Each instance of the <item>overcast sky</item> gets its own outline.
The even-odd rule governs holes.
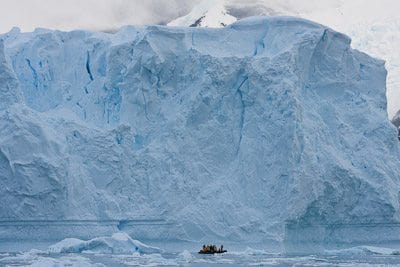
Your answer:
[[[161,23],[184,14],[188,12],[198,0],[0,0],[0,33],[8,32],[14,26],[20,27],[24,31],[31,31],[38,27],[67,30],[76,29],[85,29],[104,30],[117,28],[123,25],[132,24],[150,24]]]
[[[37,27],[66,30],[79,29],[106,30],[118,28],[128,24],[138,25],[163,23],[189,12],[193,6],[202,0],[0,0],[0,33],[6,32],[15,26],[19,27],[24,31],[31,31]],[[245,6],[260,4],[285,13],[298,14],[309,14],[310,19],[315,19],[334,27],[343,23],[371,17],[399,16],[400,0],[225,0],[231,4]],[[331,16],[336,9],[339,16]],[[339,14],[345,12],[346,14]]]

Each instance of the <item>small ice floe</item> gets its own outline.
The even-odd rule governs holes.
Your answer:
[[[235,251],[229,252],[229,254],[238,255],[249,255],[253,256],[256,255],[269,255],[272,253],[269,253],[265,250],[255,249],[248,247],[247,248],[241,251]]]
[[[366,246],[356,246],[358,247],[353,247],[344,249],[334,250],[329,250],[325,251],[325,254],[332,255],[361,255],[359,254],[368,255],[374,254],[379,255],[384,255],[388,256],[393,255],[400,255],[400,250],[398,249],[388,248],[384,247]]]
[[[80,253],[84,252],[89,253],[99,253],[122,254],[127,254],[136,252],[145,254],[148,253],[158,253],[163,252],[159,248],[148,246],[137,240],[132,239],[128,234],[121,232],[112,235],[111,237],[107,236],[94,238],[86,241],[74,238],[68,238],[61,241],[53,245],[48,248],[48,252],[53,253]]]
[[[105,267],[105,265],[98,263],[93,263],[90,259],[83,257],[79,255],[70,255],[58,257],[55,258],[48,254],[43,251],[37,250],[30,250],[32,251],[17,253],[16,255],[5,257],[0,259],[0,266],[18,266],[41,267],[57,267],[62,266],[77,267]]]
[[[36,258],[31,264],[26,266],[35,267],[56,267],[60,266],[79,267],[105,267],[105,265],[100,263],[94,263],[90,261],[90,259],[74,255],[72,256],[64,256],[59,258],[41,257]]]
[[[182,262],[189,263],[193,262],[195,259],[195,257],[187,250],[182,251],[184,252],[179,253],[177,259]]]
[[[166,258],[162,256],[162,255],[158,253],[146,254],[141,254],[136,252],[129,255],[117,254],[119,255],[111,255],[111,257],[119,263],[125,266],[144,266],[142,267],[151,266],[151,267],[158,266],[177,266],[182,265],[174,258]]]
[[[400,255],[400,251],[399,249],[387,248],[383,247],[365,246],[361,246],[360,248],[364,250],[364,251],[372,254],[385,255]]]

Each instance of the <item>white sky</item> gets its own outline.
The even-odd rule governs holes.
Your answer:
[[[186,13],[197,3],[202,0],[0,0],[0,33],[9,31],[12,27],[17,26],[24,31],[31,31],[37,27],[68,30],[75,29],[111,29],[130,24],[151,24],[165,22]],[[288,10],[293,14],[304,14],[313,19],[332,26],[347,24],[370,17],[379,18],[398,16],[400,8],[400,0],[227,0],[227,2],[244,5],[262,4],[287,13]]]
[[[160,23],[181,15],[190,10],[195,1],[177,0],[0,0],[0,33],[8,32],[14,26],[20,27],[24,31],[31,31],[38,27],[63,30],[82,29],[103,30],[114,29],[127,24],[136,24],[134,25]]]

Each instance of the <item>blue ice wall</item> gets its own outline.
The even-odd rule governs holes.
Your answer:
[[[351,48],[348,37],[318,24],[295,18],[249,18],[222,29],[171,28],[158,26],[126,27],[114,34],[78,31],[70,32],[39,30],[32,33],[19,33],[16,29],[0,37],[4,43],[0,48],[0,85],[2,101],[0,112],[0,238],[29,237],[25,232],[15,230],[14,225],[40,229],[30,236],[38,239],[91,236],[119,230],[128,231],[137,238],[190,240],[199,241],[214,237],[218,240],[283,243],[289,252],[297,252],[304,248],[315,250],[330,246],[397,241],[399,217],[399,185],[400,161],[396,131],[387,119],[385,88],[386,71],[383,62]],[[375,229],[372,235],[361,229]],[[46,227],[55,233],[46,233]]]

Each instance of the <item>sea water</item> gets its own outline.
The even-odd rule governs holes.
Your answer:
[[[317,255],[298,255],[294,256],[283,253],[273,253],[266,250],[247,247],[237,250],[237,247],[223,254],[207,255],[198,254],[198,251],[193,249],[193,245],[183,243],[179,244],[170,243],[166,243],[161,247],[166,251],[162,253],[144,254],[137,253],[125,254],[108,254],[91,252],[79,253],[48,253],[45,249],[46,244],[38,242],[37,247],[42,249],[35,249],[25,250],[35,244],[30,244],[19,244],[26,249],[20,252],[15,251],[9,252],[5,252],[5,244],[1,244],[0,261],[0,266],[114,266],[400,266],[400,255],[398,255],[398,250],[392,248],[372,247],[363,246],[346,249],[331,251]],[[189,248],[179,251],[173,251],[186,246]],[[15,243],[12,248],[18,248]]]

